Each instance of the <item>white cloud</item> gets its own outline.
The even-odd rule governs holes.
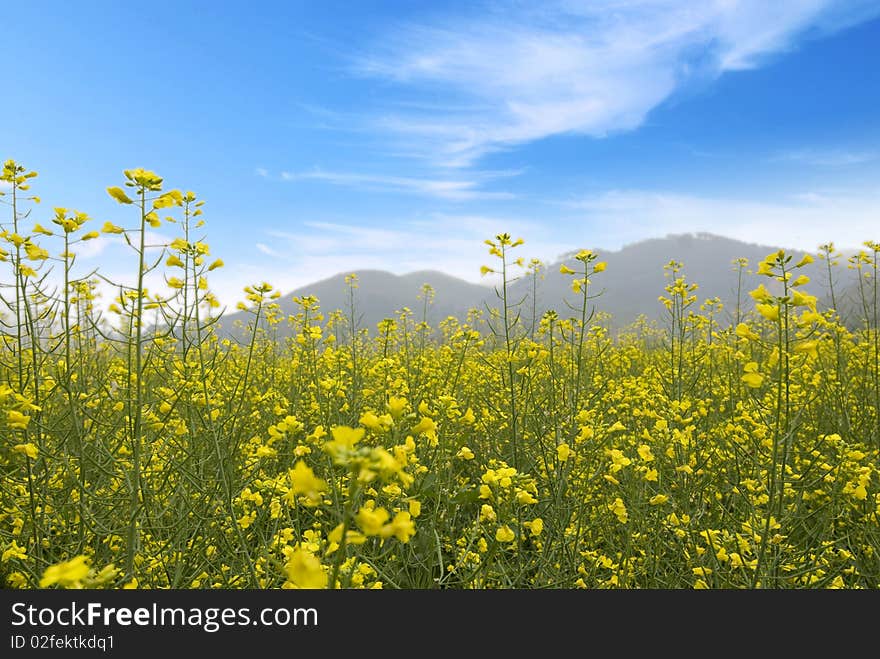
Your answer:
[[[268,232],[280,261],[274,264],[248,265],[244,264],[212,273],[211,284],[224,302],[230,304],[240,299],[242,286],[265,279],[286,293],[306,284],[344,272],[366,269],[378,269],[401,274],[423,270],[437,270],[476,283],[490,284],[491,280],[480,276],[480,264],[491,264],[493,259],[483,241],[503,232],[527,239],[527,245],[518,249],[525,258],[539,257],[549,261],[571,248],[571,243],[547,239],[541,224],[527,219],[468,215],[435,214],[426,219],[402,221],[393,224],[396,228],[371,227],[329,222],[305,222],[299,230]]]
[[[78,260],[90,260],[104,255],[109,251],[113,252],[110,258],[122,261],[129,255],[134,270],[136,270],[136,257],[122,235],[113,235],[101,234],[98,238],[88,241],[75,244],[72,249]],[[156,254],[158,250],[170,243],[174,238],[162,233],[148,230],[144,234],[144,243],[149,257]],[[138,234],[133,233],[130,237],[134,244],[139,239]]]
[[[877,210],[880,206],[880,187],[873,190],[845,193],[840,191],[800,193],[787,198],[771,200],[747,200],[639,190],[612,190],[569,204],[581,212],[582,238],[592,235],[588,245],[615,249],[644,238],[659,237],[672,233],[709,232],[748,242],[814,251],[820,243],[833,242],[842,249],[859,247],[865,240],[878,240]]]
[[[803,163],[809,165],[828,167],[842,167],[870,162],[878,159],[878,153],[872,151],[836,149],[828,150],[806,149],[798,149],[779,153],[771,160]]]
[[[434,214],[422,219],[393,220],[376,226],[310,221],[292,229],[268,231],[268,245],[259,242],[257,249],[274,258],[252,263],[237,262],[210,274],[211,287],[230,308],[243,297],[242,287],[266,280],[286,294],[307,284],[345,272],[372,268],[401,274],[422,270],[436,270],[476,283],[493,284],[491,277],[481,278],[479,268],[494,261],[483,241],[505,231],[526,241],[515,255],[552,262],[562,254],[581,247],[614,250],[640,240],[676,233],[708,232],[752,243],[815,251],[819,244],[832,241],[841,249],[858,248],[864,240],[879,240],[876,217],[880,202],[880,186],[870,191],[814,190],[772,199],[741,199],[684,194],[672,191],[630,190],[609,190],[571,202],[556,204],[530,218],[460,214]]]
[[[268,178],[269,174],[268,170],[262,167],[259,167],[255,168],[254,173],[258,176],[264,178]]]
[[[269,256],[276,257],[281,256],[276,251],[272,249],[264,243],[256,243],[255,247],[261,252]]]
[[[390,111],[375,119],[375,126],[397,136],[409,151],[447,166],[466,166],[485,153],[557,134],[575,133],[598,137],[639,127],[651,110],[692,81],[716,78],[725,72],[756,67],[768,56],[792,49],[803,36],[830,33],[879,14],[880,5],[863,0],[789,0],[780,3],[761,0],[571,0],[532,5],[516,4],[480,17],[468,16],[427,25],[396,25],[392,39],[386,34],[370,52],[357,58],[353,69],[360,74],[387,80],[404,88],[426,89],[448,100],[448,107]]]
[[[300,173],[282,172],[281,178],[288,181],[305,180],[316,180],[338,185],[363,189],[405,192],[457,201],[481,199],[508,199],[513,197],[512,193],[487,191],[479,188],[488,180],[516,175],[520,172],[488,172],[474,173],[469,180],[461,179],[436,179],[401,176],[396,176],[314,170]]]

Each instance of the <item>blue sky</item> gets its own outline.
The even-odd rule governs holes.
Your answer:
[[[862,0],[721,0],[697,3],[680,0],[609,0],[542,2],[231,2],[73,3],[38,1],[6,5],[0,32],[6,53],[0,109],[0,158],[12,157],[41,172],[33,188],[45,201],[31,217],[46,222],[54,205],[86,211],[100,223],[134,221],[103,190],[120,184],[124,168],[146,167],[164,176],[169,186],[195,191],[204,200],[209,244],[228,265],[211,280],[225,302],[234,303],[242,286],[266,279],[285,290],[332,274],[367,267],[403,272],[433,268],[478,282],[484,239],[504,230],[526,239],[523,255],[548,260],[577,247],[613,249],[640,239],[687,231],[707,231],[755,242],[810,249],[827,240],[849,248],[880,236],[880,3]],[[80,265],[124,278],[132,263],[121,245],[103,237],[82,254]],[[158,237],[175,235],[170,225]]]

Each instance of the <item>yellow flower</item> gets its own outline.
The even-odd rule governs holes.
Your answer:
[[[817,301],[817,297],[809,294],[803,293],[799,291],[792,291],[792,300],[791,304],[796,307],[804,306],[814,311],[815,311]]]
[[[623,501],[619,496],[608,507],[622,525],[628,522],[628,512]]]
[[[507,525],[503,525],[497,529],[496,533],[495,538],[498,542],[505,543],[512,542],[515,538],[515,534],[513,530]]]
[[[382,530],[383,525],[387,522],[390,516],[387,510],[383,508],[374,509],[366,507],[361,507],[355,517],[356,522],[363,532],[368,536],[379,535]]]
[[[475,456],[472,450],[466,446],[462,446],[459,450],[455,456],[459,458],[465,460],[472,460]]]
[[[408,404],[407,399],[398,397],[390,396],[386,406],[393,419],[399,419]]]
[[[380,531],[379,535],[384,538],[395,537],[402,543],[407,543],[416,532],[414,523],[412,521],[410,512],[404,511],[398,511],[390,523],[383,525]]]
[[[571,269],[563,264],[560,268],[560,272],[561,274],[572,275],[576,274],[574,270]]]
[[[558,461],[565,463],[573,453],[567,443],[562,443],[556,447]]]
[[[599,273],[604,271],[607,267],[607,262],[602,261],[604,262],[599,262],[594,265],[594,272]]]
[[[809,264],[813,263],[814,261],[813,257],[807,253],[803,257],[796,265],[795,267],[799,268]]]
[[[385,414],[378,416],[374,413],[370,411],[366,411],[361,417],[359,421],[360,424],[372,430],[379,432],[386,432],[392,428],[393,424],[393,420],[390,414]]]
[[[805,341],[795,345],[794,352],[799,353],[807,353],[812,359],[818,358],[817,341]]]
[[[347,426],[336,426],[331,429],[332,440],[325,443],[324,448],[337,463],[344,462],[348,454],[354,449],[354,445],[358,443],[363,437],[365,433],[365,428],[359,428],[355,429]]]
[[[742,381],[752,388],[760,388],[763,382],[764,376],[758,373],[747,373],[742,376]]]
[[[368,411],[360,415],[359,424],[371,430],[378,431],[382,431],[383,427],[375,413]]]
[[[13,572],[8,575],[7,579],[7,583],[13,588],[18,589],[26,589],[28,586],[27,578],[20,572]]]
[[[45,588],[54,585],[58,585],[64,588],[81,588],[81,581],[89,574],[89,567],[87,563],[87,557],[83,555],[79,555],[69,560],[47,567],[39,583],[39,588]]]
[[[474,423],[476,419],[473,410],[469,407],[461,418],[461,421],[469,425]]]
[[[616,473],[625,467],[629,466],[632,462],[620,449],[611,449],[606,451],[606,453],[612,460],[611,469],[612,473]]]
[[[764,376],[757,372],[758,364],[755,362],[749,362],[744,367],[744,374],[741,379],[751,388],[758,388],[763,384]]]
[[[124,233],[124,229],[108,221],[103,224],[101,231],[105,233],[116,234],[120,234]]]
[[[769,276],[773,276],[773,264],[765,259],[764,261],[760,262],[757,274],[762,275]]]
[[[221,267],[223,267],[225,264],[223,260],[218,258],[208,266],[208,270],[209,272]]]
[[[264,445],[260,445],[255,452],[255,456],[258,458],[271,458],[277,456],[277,452],[274,448]]]
[[[757,302],[765,303],[773,298],[768,290],[761,283],[756,289],[753,290],[748,294]]]
[[[249,528],[253,523],[256,519],[256,511],[250,511],[252,512],[246,513],[236,520],[237,523],[240,528],[245,529]]]
[[[760,314],[769,320],[776,321],[779,319],[779,307],[773,304],[758,303],[755,308]]]
[[[118,202],[122,204],[129,204],[134,203],[126,194],[121,188],[115,186],[113,187],[108,187],[107,190],[108,194],[112,197]]]
[[[494,273],[493,269],[485,265],[481,265],[480,270],[481,276],[484,276],[490,273]]]
[[[517,503],[524,505],[528,505],[537,503],[537,500],[532,494],[525,490],[517,490],[516,499]]]
[[[296,587],[303,589],[322,589],[326,587],[328,578],[320,560],[309,551],[299,548],[290,555],[285,565],[288,581]]]
[[[291,483],[291,487],[290,491],[293,496],[300,495],[304,495],[308,500],[310,504],[316,504],[320,502],[322,498],[322,493],[327,490],[327,483],[321,479],[316,477],[312,469],[302,460],[298,460],[295,464],[293,468],[289,470],[288,477]]]
[[[663,494],[657,494],[649,499],[649,504],[653,506],[662,505],[668,501],[668,496]]]
[[[28,443],[24,444],[17,444],[11,449],[15,452],[21,453],[25,455],[31,459],[37,459],[39,451],[37,447],[32,443]]]
[[[857,500],[864,501],[867,497],[867,490],[864,484],[860,484],[854,488],[851,493],[851,496]]]
[[[756,340],[760,339],[760,336],[751,330],[751,329],[746,323],[741,323],[736,326],[735,333],[737,337],[744,338],[751,340]]]
[[[641,459],[645,462],[649,462],[654,461],[655,458],[652,452],[650,446],[643,444],[638,447],[637,451]]]
[[[827,324],[826,320],[821,314],[811,310],[808,310],[803,312],[799,320],[799,322],[802,326],[812,324],[810,323]]]
[[[18,545],[16,541],[13,539],[9,546],[4,551],[0,558],[0,562],[6,562],[11,559],[27,560],[27,556],[26,549]]]
[[[417,424],[412,428],[412,432],[416,434],[427,434],[425,435],[436,434],[437,425],[436,424],[431,417],[423,416]]]
[[[41,248],[37,245],[29,242],[25,244],[25,250],[29,259],[34,260],[44,260],[48,258],[49,254],[47,250]]]
[[[532,536],[539,536],[543,531],[544,523],[541,517],[533,519],[531,522],[526,523]]]
[[[7,419],[7,424],[10,428],[21,429],[26,429],[30,421],[30,417],[16,410],[8,410],[6,415]]]

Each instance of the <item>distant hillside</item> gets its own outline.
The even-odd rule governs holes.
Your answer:
[[[743,279],[742,299],[746,309],[751,308],[751,300],[746,293],[768,278],[753,274],[759,262],[781,247],[742,242],[708,233],[670,235],[664,238],[649,239],[628,245],[617,251],[595,250],[608,265],[606,270],[594,278],[594,292],[603,294],[593,302],[598,309],[612,314],[612,327],[620,328],[643,316],[650,320],[663,320],[664,307],[657,301],[669,280],[664,277],[664,267],[672,259],[683,264],[682,272],[689,282],[697,282],[699,302],[712,297],[720,297],[730,315],[735,307],[737,278],[733,260],[747,258],[750,272]],[[469,309],[498,305],[493,288],[467,282],[436,271],[422,271],[401,275],[375,270],[358,271],[357,305],[361,326],[373,330],[382,319],[393,316],[404,307],[410,308],[418,320],[423,306],[419,298],[423,284],[431,285],[436,295],[426,317],[433,326],[449,315],[464,318]],[[564,301],[577,303],[571,288],[571,277],[559,273],[560,265],[564,263],[574,268],[574,250],[548,266],[538,285],[537,316],[552,308],[564,316],[571,314]],[[284,294],[279,302],[285,315],[298,310],[291,297],[307,295],[317,296],[324,313],[348,307],[348,291],[343,273]],[[836,270],[837,286],[844,316],[854,318],[853,277],[844,257]],[[819,297],[822,305],[826,307],[827,279],[824,262],[817,260],[800,271],[812,277],[807,291]],[[512,299],[530,298],[531,287],[528,278],[524,277],[512,285]],[[231,332],[241,314],[232,314],[223,318],[222,326]],[[798,261],[805,253],[795,250],[786,250]],[[524,316],[531,317],[530,299],[526,299]],[[522,256],[529,258],[526,243]]]
[[[354,273],[358,278],[358,287],[356,291],[356,308],[360,326],[374,330],[379,322],[385,318],[396,317],[398,311],[408,306],[416,320],[421,320],[423,306],[420,297],[423,285],[428,283],[434,290],[433,302],[427,307],[427,320],[432,326],[449,316],[464,317],[470,308],[480,306],[489,289],[436,271],[421,271],[400,275],[378,270],[359,270]],[[300,310],[291,298],[311,295],[317,297],[325,316],[335,309],[347,310],[349,303],[349,289],[344,280],[349,273],[343,273],[305,286],[283,295],[278,301],[284,314],[294,314]],[[235,322],[244,316],[240,313],[224,316],[221,327],[234,332]]]
[[[672,259],[683,264],[681,272],[687,280],[698,284],[698,302],[715,297],[720,298],[731,315],[736,305],[737,274],[733,261],[739,258],[747,258],[751,273],[757,270],[758,262],[781,247],[748,243],[706,233],[670,235],[664,238],[649,239],[626,246],[618,251],[597,250],[601,260],[608,262],[607,270],[594,278],[594,292],[604,291],[594,303],[599,310],[612,313],[614,327],[626,326],[642,314],[650,320],[661,319],[664,309],[657,297],[666,294],[664,287],[671,281],[664,276],[664,268]],[[571,288],[571,277],[559,273],[562,262],[574,269],[574,251],[559,261],[550,265],[540,288],[539,310],[550,308],[560,309],[560,301],[564,298],[575,301]],[[825,264],[817,259],[799,271],[811,277],[811,284],[805,289],[822,300],[827,293]],[[746,293],[762,282],[769,286],[766,277],[748,273],[743,279],[742,299],[746,308],[751,308],[751,300]],[[843,278],[837,287],[840,292],[852,283],[852,275],[842,259],[841,266],[836,269],[836,276]],[[804,252],[786,249],[795,263],[802,258]],[[528,283],[520,281],[519,288],[524,292]]]

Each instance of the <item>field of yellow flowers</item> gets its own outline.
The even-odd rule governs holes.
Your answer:
[[[323,311],[317,298],[297,298],[298,314],[282,316],[271,284],[253,284],[239,307],[250,319],[241,341],[217,330],[218,303],[209,286],[209,273],[223,264],[202,240],[202,203],[191,193],[165,189],[159,175],[135,168],[107,192],[120,204],[118,218],[99,227],[84,213],[58,208],[39,222],[31,171],[10,160],[2,169],[2,344],[0,348],[0,577],[4,587],[133,588],[875,588],[880,586],[880,344],[877,285],[879,244],[871,243],[850,262],[862,281],[862,325],[848,330],[833,310],[820,308],[799,262],[778,251],[756,266],[767,282],[749,293],[754,304],[727,323],[717,300],[702,301],[675,261],[666,268],[665,322],[610,335],[596,294],[605,265],[598,254],[583,250],[561,270],[571,278],[571,304],[528,326],[508,287],[515,278],[536,273],[520,255],[522,241],[503,234],[486,241],[489,261],[482,270],[498,278],[498,306],[430,327],[406,309],[373,328],[357,328],[357,279],[349,277],[350,309]],[[73,266],[78,244],[111,233],[131,247],[132,281],[114,284],[115,300],[99,300],[100,274],[78,279]],[[178,236],[166,246],[147,245],[148,229],[161,225]],[[160,271],[172,295],[159,296],[147,289],[145,278]],[[836,267],[831,245],[816,255]]]

